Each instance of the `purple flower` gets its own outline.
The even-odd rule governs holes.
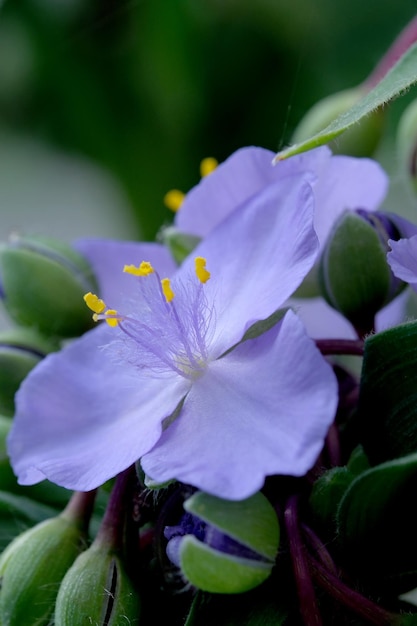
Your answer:
[[[98,269],[103,296],[111,309],[96,307],[98,318],[106,318],[113,327],[104,322],[60,352],[49,356],[26,378],[16,397],[17,411],[8,444],[11,461],[21,484],[31,484],[46,478],[73,490],[92,490],[140,458],[143,469],[152,480],[160,483],[174,478],[226,499],[244,499],[261,488],[267,475],[279,474],[302,475],[314,464],[336,411],[337,387],[334,375],[294,313],[288,311],[281,321],[261,335],[241,341],[252,325],[276,312],[303,280],[315,261],[318,246],[313,227],[313,194],[306,175],[291,175],[261,191],[221,222],[196,249],[197,272],[190,256],[168,281],[157,275],[159,262],[171,264],[158,245],[147,249],[106,242],[78,244]],[[114,268],[133,263],[127,274],[115,274]],[[136,266],[143,260],[151,263]]]
[[[235,152],[209,175],[203,178],[199,184],[188,192],[175,218],[175,226],[183,232],[204,237],[232,211],[246,202],[265,188],[290,175],[295,175],[306,171],[310,172],[310,182],[314,189],[315,201],[314,225],[321,245],[325,242],[334,224],[345,210],[364,209],[369,212],[378,209],[387,192],[388,177],[378,163],[370,159],[338,155],[334,157],[326,146],[319,148],[271,165],[275,154],[268,150],[256,147],[246,147]],[[314,337],[340,337],[355,338],[356,334],[349,322],[340,314],[333,309],[320,297],[298,297],[290,302],[303,321],[310,335]],[[381,329],[396,323],[402,318],[404,298],[400,297],[377,314],[377,328]]]
[[[411,236],[413,237],[401,239],[397,241],[388,240],[392,251],[387,254],[387,259],[395,276],[410,284],[414,291],[417,291],[417,235]]]

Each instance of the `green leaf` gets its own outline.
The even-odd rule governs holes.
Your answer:
[[[353,561],[353,566],[374,583],[378,579],[401,591],[417,584],[417,540],[415,529],[417,522],[417,514],[411,494],[415,492],[417,481],[417,452],[403,457],[383,463],[360,474],[347,489],[340,502],[336,517],[339,542],[348,560]]]
[[[417,43],[410,47],[407,51],[377,85],[349,109],[335,119],[325,128],[308,139],[294,145],[278,153],[274,159],[275,163],[292,156],[327,143],[361,120],[379,107],[387,103],[394,98],[402,94],[417,81]]]
[[[371,464],[375,465],[390,459],[403,456],[417,451],[417,321],[413,321],[370,336],[365,341],[364,353],[357,422],[361,429],[361,437],[364,448],[369,457]]]

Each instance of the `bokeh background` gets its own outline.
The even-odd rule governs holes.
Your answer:
[[[215,155],[220,161],[242,145],[260,145],[275,151],[290,142],[293,130],[309,108],[326,95],[362,83],[392,41],[417,11],[415,0],[366,0],[160,0],[6,0],[0,1],[0,239],[5,239],[11,231],[53,235],[69,240],[80,235],[151,240],[173,218],[162,202],[166,191],[174,187],[186,190],[199,181],[199,164],[202,158]],[[401,111],[410,95],[387,110],[387,136]],[[385,148],[387,166],[395,162],[396,155]]]

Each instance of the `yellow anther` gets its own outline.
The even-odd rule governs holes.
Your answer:
[[[113,309],[108,309],[105,313],[106,316],[105,320],[107,324],[111,327],[115,327],[119,324],[120,318],[115,316],[117,316],[117,311]]]
[[[103,300],[98,298],[95,294],[90,292],[85,294],[83,298],[86,304],[94,313],[99,314],[103,312],[106,307],[106,305]]]
[[[171,302],[174,299],[175,295],[171,287],[170,280],[169,278],[165,278],[161,280],[161,284],[163,293],[167,302]]]
[[[185,197],[185,194],[179,190],[174,189],[167,192],[164,197],[164,203],[167,208],[176,213],[180,208],[182,204]]]
[[[202,283],[206,283],[210,277],[211,276],[210,272],[206,269],[206,259],[203,257],[196,257],[195,260],[195,270],[197,277],[200,281]]]
[[[208,175],[214,171],[217,167],[218,166],[218,162],[215,158],[211,157],[207,157],[201,161],[200,167],[200,171],[201,177],[204,177]]]
[[[124,265],[123,272],[131,274],[135,276],[146,276],[155,272],[150,262],[143,261],[138,267],[131,265]]]

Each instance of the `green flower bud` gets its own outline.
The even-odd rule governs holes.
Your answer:
[[[198,491],[183,503],[186,514],[182,517],[179,526],[165,528],[165,535],[168,540],[167,555],[174,564],[178,566],[185,580],[193,586],[206,592],[232,594],[245,592],[261,584],[270,576],[278,550],[280,533],[278,518],[269,501],[260,493],[242,501],[227,501]]]
[[[410,184],[413,191],[417,194],[417,100],[414,100],[405,110],[398,123],[396,140],[397,148],[397,153],[399,157],[400,166],[406,179]]]
[[[388,248],[387,239],[398,239],[400,235],[391,220],[382,213],[358,210],[354,212],[346,211],[336,223],[324,247],[320,261],[319,278],[323,296],[330,305],[345,316],[352,324],[361,336],[373,331],[375,314],[401,292],[406,285],[393,275],[386,259]]]
[[[84,626],[89,623],[98,626],[118,626],[125,623],[131,626],[139,623],[140,605],[139,596],[126,572],[122,562],[117,553],[111,548],[99,541],[94,541],[90,548],[80,555],[66,574],[60,587],[57,598],[55,612],[55,626]]]
[[[317,103],[308,111],[295,130],[290,143],[296,143],[304,141],[325,128],[340,115],[346,112],[359,100],[365,95],[366,91],[362,88],[357,88],[341,91],[326,97]],[[359,123],[353,126],[329,145],[334,153],[345,154],[360,157],[373,155],[379,143],[383,131],[384,113],[381,107],[364,118]]]
[[[69,246],[62,242],[48,239],[15,237],[0,247],[0,280],[4,306],[13,320],[22,325],[36,328],[47,335],[69,337],[80,335],[93,325],[91,316],[83,301],[83,295],[87,292],[97,290],[88,262]]]
[[[200,238],[196,236],[181,232],[176,227],[172,226],[164,229],[160,233],[159,238],[163,244],[167,246],[176,262],[180,264],[194,249],[200,241]]]
[[[47,340],[31,329],[19,328],[6,331],[0,333],[0,413],[11,416],[14,414],[14,396],[20,385],[23,380],[32,368],[39,363],[42,358],[57,348],[55,344]]]
[[[5,626],[47,626],[53,614],[55,601],[60,582],[82,548],[85,541],[85,518],[74,510],[75,496],[85,501],[91,494],[75,494],[72,501],[63,513],[54,518],[46,520],[24,532],[9,544],[0,557],[0,576],[1,580],[0,599],[0,625]]]

